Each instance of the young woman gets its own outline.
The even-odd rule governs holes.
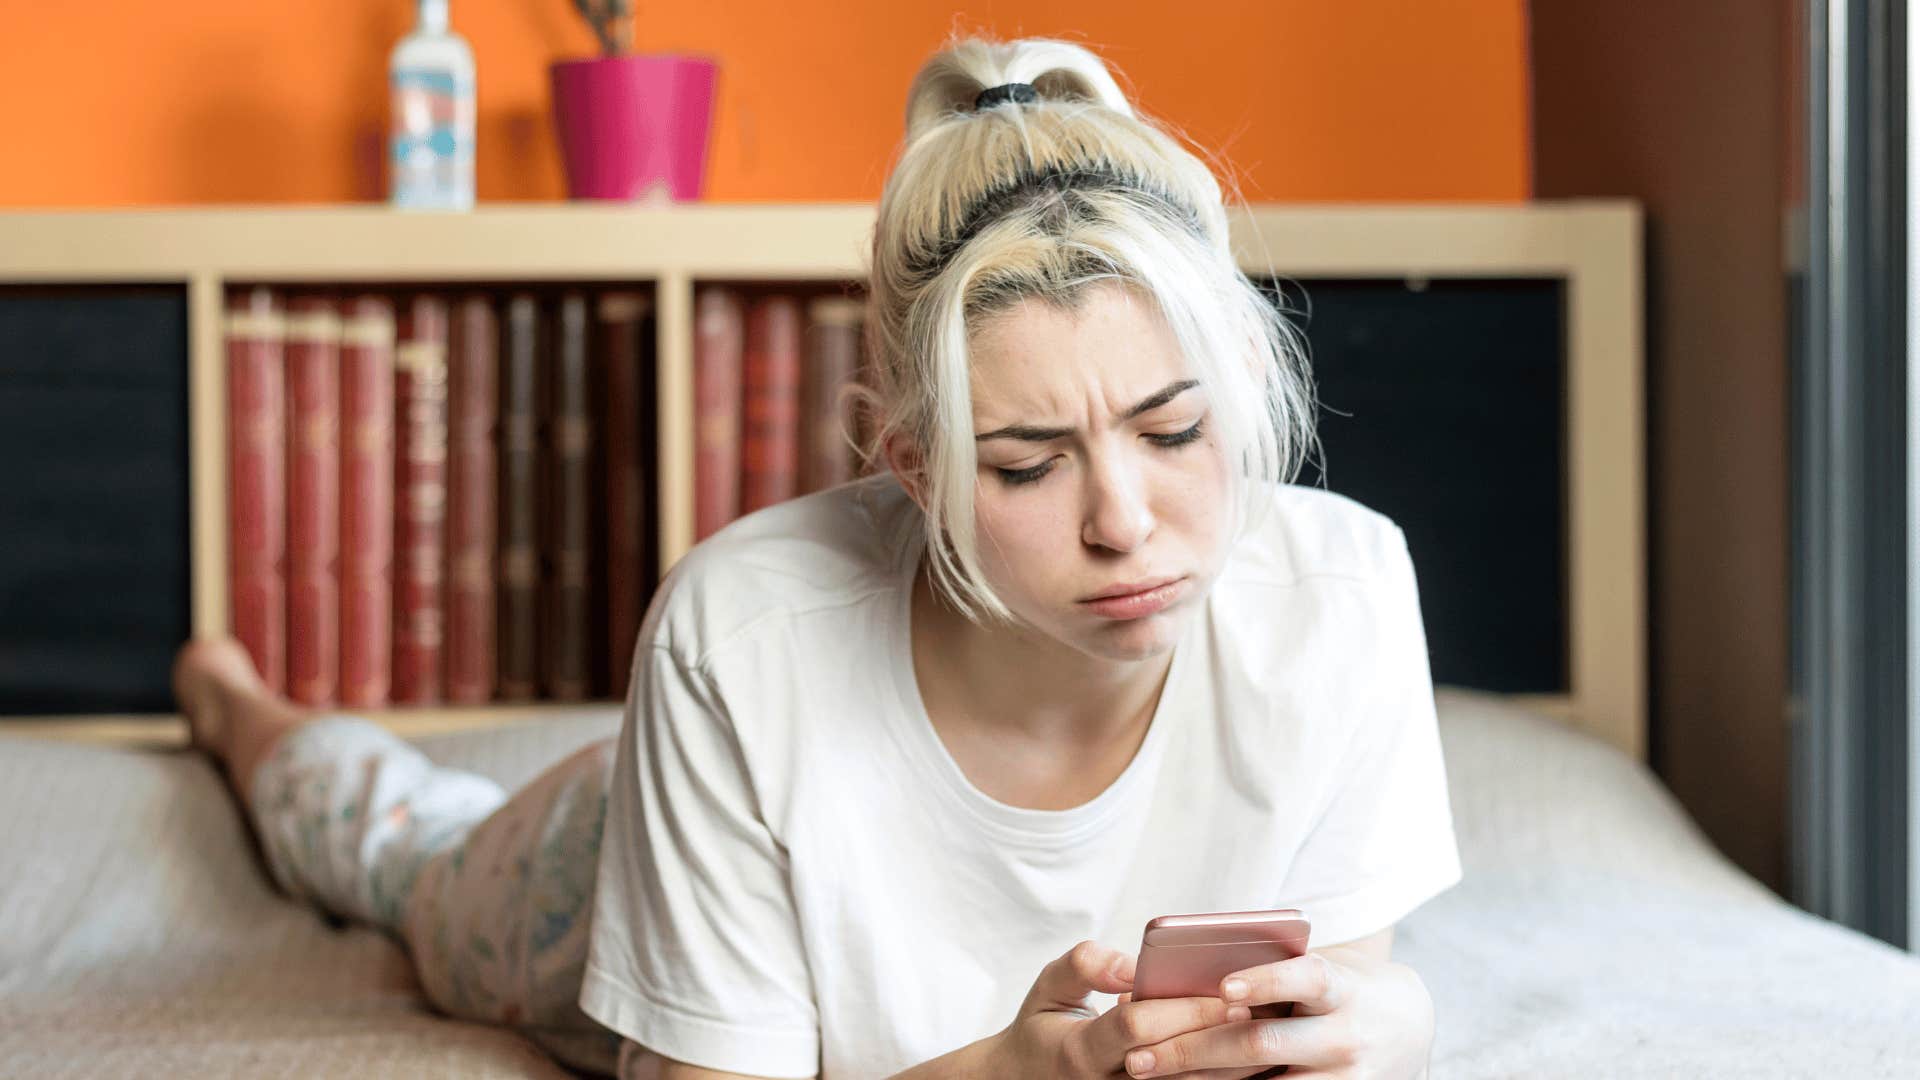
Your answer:
[[[1289,481],[1312,446],[1310,388],[1298,341],[1232,259],[1221,189],[1203,162],[1135,112],[1096,57],[1067,42],[962,40],[929,60],[911,86],[905,147],[883,193],[871,260],[873,476],[745,517],[687,554],[664,580],[642,631],[620,738],[576,752],[510,799],[488,780],[439,768],[365,719],[306,715],[264,690],[233,642],[189,644],[175,682],[197,740],[226,765],[280,885],[337,912],[388,928],[408,945],[430,999],[448,1014],[515,1025],[573,1066],[628,1075],[855,1078],[1198,1076],[1416,1076],[1425,1072],[1434,1014],[1421,978],[1389,957],[1395,921],[1460,879],[1415,580],[1402,532],[1376,511]],[[1302,907],[1315,948],[1223,981],[1218,996],[1132,1002],[1132,958],[1145,922],[1161,914]],[[1253,1007],[1295,1001],[1287,1019]]]

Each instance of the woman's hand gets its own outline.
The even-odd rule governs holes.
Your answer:
[[[1125,1072],[1132,1077],[1242,1077],[1263,1072],[1265,1067],[1286,1064],[1286,1077],[1378,1078],[1404,1080],[1425,1075],[1433,1033],[1433,1004],[1422,979],[1407,965],[1342,952],[1335,949],[1242,970],[1221,980],[1221,1001],[1243,1007],[1295,1002],[1291,1017],[1249,1019],[1182,1033],[1129,1053]]]
[[[1229,1006],[1216,997],[1186,997],[1137,1002],[1129,1000],[1134,974],[1134,957],[1084,940],[1042,970],[1019,1009],[1014,1022],[992,1039],[986,1075],[997,1077],[1040,1077],[1072,1080],[1121,1075],[1128,1052],[1136,1047],[1174,1045],[1168,1041],[1252,1016],[1248,1005]],[[1106,1013],[1096,1013],[1086,1000],[1094,991],[1126,996]]]

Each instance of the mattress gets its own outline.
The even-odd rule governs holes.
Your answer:
[[[1792,908],[1718,854],[1647,769],[1603,744],[1493,696],[1442,687],[1437,698],[1465,879],[1401,923],[1394,955],[1420,971],[1436,1001],[1435,1077],[1584,1077],[1631,1068],[1634,1076],[1920,1076],[1920,959]],[[400,947],[372,929],[337,925],[273,892],[226,788],[195,753],[105,749],[0,734],[0,1074],[56,1078],[149,1075],[546,1077],[567,1075],[516,1034],[443,1018],[429,1010]],[[429,756],[518,784],[583,742],[615,731],[618,712],[602,707],[523,726],[422,738]]]

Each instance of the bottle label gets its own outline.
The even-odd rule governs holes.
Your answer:
[[[460,86],[450,71],[426,69],[402,70],[392,72],[391,202],[403,206],[468,206],[473,200],[473,148],[470,121],[462,124],[461,102],[471,100],[471,88]]]

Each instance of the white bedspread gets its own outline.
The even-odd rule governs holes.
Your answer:
[[[1465,878],[1402,924],[1394,955],[1421,972],[1437,1002],[1435,1075],[1462,1077],[1920,1077],[1920,959],[1788,905],[1717,852],[1651,772],[1606,745],[1484,695],[1442,689],[1440,715]]]
[[[1422,972],[1438,1004],[1435,1077],[1748,1076],[1920,1077],[1920,960],[1789,907],[1716,853],[1647,771],[1602,745],[1484,695],[1442,689],[1439,706],[1466,879],[1401,925],[1395,954]],[[0,1075],[37,1077],[386,1075],[472,1077],[564,1075],[509,1032],[441,1019],[426,1008],[401,950],[373,930],[332,927],[269,887],[228,795],[196,755],[98,749],[0,736]],[[432,755],[517,784],[586,739],[614,731],[618,714],[609,708],[529,727],[424,740]]]

